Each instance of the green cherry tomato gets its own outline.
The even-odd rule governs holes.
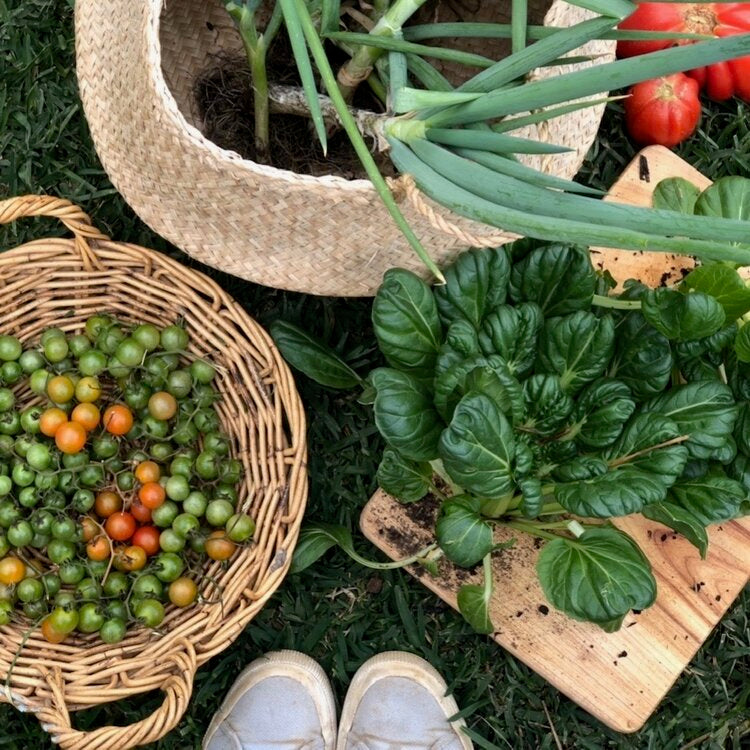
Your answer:
[[[233,514],[226,523],[225,528],[227,533],[227,537],[232,541],[239,543],[245,542],[251,538],[255,531],[256,526],[254,521],[248,514]]]
[[[134,329],[132,333],[132,338],[136,340],[145,350],[152,351],[158,348],[160,344],[160,333],[158,328],[151,324],[141,324]]]
[[[164,607],[158,600],[151,598],[148,598],[137,601],[133,609],[134,616],[146,626],[152,628],[158,627],[164,619]]]
[[[197,457],[195,463],[195,473],[201,478],[207,480],[212,480],[217,478],[219,473],[219,460],[217,455],[212,452],[203,450]]]
[[[170,371],[168,364],[162,357],[155,355],[151,355],[146,358],[144,365],[146,373],[144,379],[148,386],[154,388],[158,388],[165,384]]]
[[[32,514],[29,521],[35,533],[46,534],[52,535],[52,526],[55,519],[53,515],[50,511],[43,509],[37,509]]]
[[[20,508],[16,504],[10,497],[0,501],[0,526],[7,529],[16,521],[22,517]]]
[[[166,421],[159,420],[148,414],[142,421],[142,427],[144,434],[148,437],[153,439],[162,440],[168,435],[170,430],[169,423]]]
[[[191,549],[191,550],[199,554],[205,554],[205,543],[210,533],[210,529],[204,528],[203,527],[188,537],[188,543]]]
[[[65,508],[67,504],[66,498],[62,491],[58,490],[51,490],[46,493],[44,499],[44,506],[49,509],[61,510]],[[59,475],[60,479],[59,487],[63,487],[63,478],[67,472],[63,472]]]
[[[191,392],[193,385],[193,378],[189,370],[185,369],[177,369],[169,374],[167,381],[167,391],[179,399],[187,397]]]
[[[105,618],[97,604],[93,602],[88,602],[83,604],[79,611],[79,621],[76,629],[83,633],[92,633],[100,630],[105,625]]]
[[[41,406],[32,406],[22,411],[20,419],[22,429],[27,433],[37,435],[40,431],[39,421],[44,410]]]
[[[167,500],[156,508],[152,510],[152,520],[155,525],[161,528],[165,528],[170,526],[179,513],[178,505],[171,500]]]
[[[16,400],[12,391],[7,388],[0,388],[0,412],[6,412],[12,410],[15,405]]]
[[[198,430],[194,422],[178,421],[173,433],[172,438],[177,445],[187,445],[194,442],[198,437]]]
[[[172,476],[181,476],[187,479],[191,478],[193,462],[188,456],[179,455],[172,460],[169,469]]]
[[[134,473],[130,471],[123,471],[117,474],[116,481],[117,487],[124,492],[130,492],[135,487],[136,479]]]
[[[238,494],[236,489],[233,485],[223,484],[217,484],[214,489],[214,499],[226,499],[234,506],[236,506],[238,502]]]
[[[218,394],[211,385],[197,383],[193,390],[193,399],[196,405],[200,408],[209,408],[218,398]]]
[[[92,349],[85,352],[80,356],[78,364],[78,369],[83,376],[95,377],[103,372],[107,367],[108,360],[105,353],[97,349]]]
[[[178,352],[186,349],[189,342],[189,337],[187,333],[182,327],[175,325],[170,325],[162,330],[160,339],[161,347],[167,352]]]
[[[6,625],[10,623],[14,609],[12,601],[4,598],[0,600],[0,625]]]
[[[14,484],[20,487],[26,487],[33,484],[36,476],[34,470],[27,464],[23,462],[19,462],[14,466],[11,474]]]
[[[171,553],[176,553],[181,551],[184,549],[186,542],[185,538],[176,533],[173,528],[167,528],[161,532],[159,540],[159,545],[164,552]]]
[[[173,500],[180,502],[184,501],[190,493],[190,488],[188,480],[183,475],[175,475],[169,477],[167,480],[165,490],[168,497]]]
[[[61,564],[59,569],[58,574],[62,582],[69,585],[79,583],[86,576],[86,568],[84,564],[76,560],[71,560],[66,561]]]
[[[133,337],[128,337],[119,342],[115,351],[115,357],[124,365],[131,368],[140,366],[146,354],[146,348]]]
[[[18,361],[24,373],[30,376],[34,371],[45,368],[46,361],[40,352],[33,350],[27,350],[22,353]]]
[[[93,491],[84,489],[80,489],[75,492],[72,499],[73,508],[80,513],[86,513],[94,506],[95,500],[95,495]]]
[[[42,471],[48,468],[51,462],[51,454],[49,448],[46,444],[38,443],[34,443],[27,448],[26,456],[26,460],[31,468]]]
[[[56,594],[54,596],[54,603],[56,607],[68,610],[75,610],[77,605],[77,599],[74,593],[69,590],[61,590]]]
[[[0,434],[0,456],[5,457],[12,456],[15,448],[15,442],[13,437],[9,435]]]
[[[63,454],[62,459],[62,463],[65,468],[73,470],[82,468],[88,464],[90,460],[88,452],[84,450],[71,454]]]
[[[96,436],[92,441],[92,449],[96,458],[101,459],[108,459],[118,454],[120,445],[116,437],[108,433],[103,433]]]
[[[98,561],[90,561],[87,563],[88,567],[88,571],[91,576],[97,579],[101,579],[110,567],[109,559]]]
[[[44,330],[41,335],[40,340],[41,346],[43,347],[49,342],[56,338],[60,338],[65,339],[66,335],[62,329],[55,327],[51,327]]]
[[[202,360],[195,360],[190,365],[189,369],[193,378],[197,383],[208,384],[214,379],[216,372],[215,368],[207,362]]]
[[[209,502],[205,513],[205,517],[209,524],[215,527],[223,527],[234,514],[234,508],[228,500],[224,499],[214,499]]]
[[[112,321],[110,317],[105,315],[94,315],[87,319],[85,326],[85,335],[92,341],[97,338],[101,332],[111,325]]]
[[[12,479],[8,476],[0,476],[0,498],[4,497],[10,494],[13,486]]]
[[[53,364],[58,363],[66,359],[69,353],[69,346],[65,336],[55,336],[47,341],[43,346],[44,355],[49,362]]]
[[[5,533],[0,532],[0,558],[4,557],[10,552],[11,548],[10,542],[9,542]]]
[[[40,471],[36,476],[34,487],[42,491],[47,491],[55,489],[59,486],[60,475],[53,471]]]
[[[58,575],[54,573],[45,573],[41,578],[45,591],[46,597],[53,597],[57,595],[61,588],[62,583]]]
[[[61,633],[70,633],[75,629],[78,623],[79,615],[77,610],[73,609],[68,609],[58,606],[53,610],[49,616],[50,625],[55,630]]]
[[[105,614],[111,618],[118,618],[124,621],[128,621],[128,612],[126,604],[120,600],[115,600],[108,602],[105,606]]]
[[[175,553],[165,552],[161,552],[155,559],[153,566],[154,573],[161,582],[171,582],[180,576],[184,568],[184,563],[181,557]]]
[[[34,371],[29,378],[29,386],[32,392],[38,395],[46,395],[47,382],[51,379],[52,375],[48,370],[40,368]]]
[[[52,538],[50,534],[40,534],[35,532],[33,536],[29,545],[35,549],[43,549],[47,547]]]
[[[99,638],[105,643],[110,644],[114,644],[122,641],[126,633],[126,626],[124,618],[114,617],[105,621],[102,625],[99,631]]]
[[[172,524],[172,529],[180,536],[184,538],[197,531],[200,527],[200,522],[198,518],[190,513],[185,512],[178,515],[174,520]]]
[[[111,356],[108,360],[107,365],[107,371],[112,377],[119,380],[120,379],[127,378],[131,372],[131,368],[123,363],[115,356]]]
[[[243,471],[241,462],[236,459],[230,459],[223,462],[219,467],[219,482],[226,484],[233,485],[237,484],[242,476]]]
[[[84,577],[76,586],[76,592],[80,600],[91,601],[100,599],[102,594],[102,588],[98,582],[93,578],[89,577]]]
[[[14,445],[15,452],[17,455],[25,458],[29,448],[34,442],[33,438],[25,434],[21,434],[16,439]]]
[[[15,547],[23,547],[29,545],[33,539],[34,533],[30,523],[26,520],[21,519],[14,522],[8,529],[6,533],[7,539],[10,544]]]
[[[0,360],[5,361],[14,361],[19,359],[23,351],[23,348],[20,342],[16,337],[8,335],[0,335]]]
[[[140,576],[132,583],[132,592],[135,597],[140,598],[154,598],[159,599],[163,593],[163,583],[153,574],[148,573]]]
[[[168,371],[170,372],[177,369],[180,363],[179,355],[176,353],[162,353],[158,356],[160,356],[166,365]]]
[[[128,577],[124,572],[112,570],[103,585],[104,594],[108,597],[116,597],[126,593],[130,585],[129,582]]]
[[[47,602],[42,599],[24,603],[22,608],[25,615],[32,620],[37,620],[45,616],[48,612]]]
[[[17,584],[16,592],[19,600],[23,602],[31,602],[40,600],[45,594],[43,582],[38,578],[26,578]]]
[[[119,325],[114,324],[102,329],[96,339],[96,347],[109,356],[114,355],[120,342],[126,338],[126,334]]]
[[[78,525],[73,519],[68,516],[59,516],[53,520],[51,531],[53,538],[64,541],[73,542],[78,538],[79,534]]]
[[[194,416],[193,421],[196,427],[201,434],[211,433],[217,431],[219,428],[219,421],[218,416],[214,410],[210,408],[200,409]]]
[[[100,464],[90,464],[79,473],[79,482],[86,487],[95,487],[103,483],[105,476],[104,467]]]
[[[7,412],[0,413],[0,434],[9,435],[17,435],[21,428],[20,415],[14,411]]]
[[[71,337],[68,342],[69,348],[72,355],[78,360],[83,354],[91,349],[91,341],[84,335],[78,334]]]
[[[182,505],[184,511],[196,517],[200,517],[204,515],[208,502],[206,495],[201,491],[192,491],[184,501]]]
[[[40,496],[39,489],[33,485],[22,489],[18,494],[18,504],[25,508],[32,508],[38,505],[40,500]]]
[[[150,448],[151,458],[157,462],[164,462],[170,458],[175,452],[175,447],[169,442],[154,443]]]
[[[76,556],[76,547],[74,543],[57,539],[52,539],[47,548],[47,555],[50,561],[57,565],[61,565],[66,562],[74,560]]]
[[[148,405],[148,401],[154,391],[147,385],[141,382],[130,385],[125,389],[123,398],[126,404],[132,409],[136,411],[143,409]]]

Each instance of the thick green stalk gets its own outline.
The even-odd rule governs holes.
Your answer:
[[[526,45],[528,18],[528,7],[527,0],[513,0],[512,5],[511,32],[511,39],[512,53],[516,53],[524,49]]]
[[[611,297],[604,295],[595,294],[592,300],[592,304],[602,307],[607,308],[625,310],[641,310],[641,302],[636,300],[624,300]]]
[[[359,46],[353,56],[339,71],[337,78],[338,87],[345,101],[350,102],[357,88],[369,75],[376,60],[383,54],[383,50],[368,46]],[[399,31],[409,19],[427,0],[397,0],[392,6],[388,8],[369,34],[380,36],[392,36],[394,32]]]

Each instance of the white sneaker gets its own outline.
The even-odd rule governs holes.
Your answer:
[[[320,666],[311,658],[299,652],[285,650],[267,654],[251,663],[237,678],[208,728],[203,741],[203,750],[334,750],[336,730],[336,711],[333,693],[327,677]]]
[[[452,723],[447,719],[459,711],[454,698],[445,695],[448,686],[437,671],[425,660],[407,652],[384,652],[370,659],[362,665],[353,678],[342,708],[336,750],[471,750],[474,743],[460,730],[465,724],[462,719]]]

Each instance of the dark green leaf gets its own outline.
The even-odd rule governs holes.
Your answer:
[[[631,609],[643,610],[653,604],[656,594],[656,584],[648,561],[634,541],[627,535],[613,527],[588,528],[578,539],[559,538],[546,544],[541,550],[537,565],[537,571],[544,594],[553,605],[574,619],[594,622],[611,631]]]
[[[745,363],[750,363],[750,325],[744,324],[739,330],[734,342],[734,351],[738,360]]]
[[[377,472],[377,482],[383,490],[403,502],[408,503],[418,501],[427,494],[431,486],[432,470],[428,462],[416,462],[406,458],[391,448],[386,447]]]
[[[687,214],[693,214],[696,201],[701,191],[692,183],[682,177],[675,177],[662,180],[657,185],[652,197],[652,206],[656,209],[665,209]]]
[[[463,397],[455,410],[452,421],[440,437],[439,452],[445,468],[452,480],[467,491],[491,499],[500,498],[513,489],[513,483],[511,467],[514,453],[514,436],[510,424],[496,402],[482,394],[471,393]]]
[[[463,361],[476,355],[480,354],[477,330],[464,318],[459,318],[452,322],[449,327],[444,341],[439,351],[435,370],[436,377]]]
[[[342,389],[353,388],[364,381],[331,349],[291,323],[278,320],[271,323],[270,328],[271,336],[284,357],[290,364],[313,380],[328,387]]]
[[[386,273],[374,300],[372,314],[374,330],[380,348],[389,364],[397,369],[408,371],[422,379],[432,380],[438,351],[442,341],[442,332],[434,296],[429,286],[412,272],[401,269],[390,269]]]
[[[688,289],[704,293],[716,299],[723,308],[727,321],[732,322],[738,319],[750,310],[750,290],[735,269],[730,266],[719,263],[712,263],[697,267],[686,276],[683,283]]]
[[[479,344],[484,355],[498,354],[503,357],[511,371],[521,377],[527,376],[533,366],[536,355],[538,337],[543,324],[543,318],[540,307],[534,303],[522,303],[513,307],[505,305],[496,307],[485,319],[479,333]]]
[[[706,381],[699,381],[675,387],[643,404],[640,411],[644,414],[658,414],[667,417],[676,423],[681,434],[690,435],[689,440],[684,444],[692,458],[717,458],[716,452],[723,449],[731,435],[737,418],[738,409],[730,388],[722,383]]]
[[[570,396],[564,391],[560,379],[557,375],[541,374],[534,374],[523,382],[523,392],[525,408],[523,422],[520,429],[538,434],[542,436],[550,436],[556,433],[562,426],[573,410],[574,403]]]
[[[750,457],[743,454],[738,454],[734,460],[726,466],[726,471],[729,477],[735,480],[742,485],[750,498]],[[746,512],[750,513],[750,509]]]
[[[464,318],[478,329],[487,312],[505,302],[510,271],[510,263],[507,252],[503,246],[495,249],[471,250],[461,254],[458,258],[444,273],[446,283],[435,288],[435,296],[441,319],[446,326],[458,318]]]
[[[483,559],[493,548],[493,535],[491,526],[480,516],[481,503],[478,499],[467,496],[459,496],[445,501],[441,508],[441,513],[436,524],[436,538],[447,558],[461,567],[472,567]]]
[[[673,486],[670,492],[670,496],[673,502],[690,512],[697,520],[705,526],[730,520],[738,516],[742,505],[748,499],[748,492],[740,482],[721,476],[709,475],[700,479],[686,481],[682,480]]]
[[[581,425],[576,440],[589,448],[602,448],[614,442],[621,433],[625,424],[635,410],[635,403],[628,387],[620,381],[608,378],[602,378],[588,385],[577,398],[575,418]]]
[[[702,216],[719,217],[746,221],[750,220],[750,180],[743,177],[729,176],[717,179],[711,186],[701,193],[695,204],[695,213]]]
[[[606,474],[609,469],[607,462],[600,458],[595,456],[580,456],[568,462],[556,467],[553,472],[553,477],[560,482],[568,482],[591,479]]]
[[[669,340],[648,324],[644,317],[638,312],[629,313],[616,327],[615,356],[609,371],[609,375],[623,381],[630,389],[636,399],[643,399],[661,392],[669,383],[674,362]]]
[[[489,603],[492,591],[490,579],[489,593],[484,586],[473,584],[465,584],[460,587],[457,596],[457,602],[459,610],[463,616],[477,633],[486,634],[492,633],[494,629],[489,616]]]
[[[680,436],[680,431],[674,422],[658,415],[639,415],[631,420],[616,443],[602,454],[602,458],[610,463],[610,470],[604,474],[595,475],[590,478],[558,484],[555,489],[555,495],[558,502],[569,511],[580,516],[605,518],[624,515],[640,511],[645,504],[659,502],[665,498],[669,487],[677,481],[687,460],[687,449],[679,444],[663,445]]]
[[[289,571],[290,575],[303,571],[317,561],[332,547],[338,544],[337,540],[325,529],[311,526],[302,528],[294,551],[291,565]]]
[[[564,317],[547,319],[540,339],[537,366],[539,371],[558,374],[563,388],[570,393],[575,393],[585,385],[601,376],[607,368],[614,350],[614,323],[611,316],[598,317],[590,312],[580,311]]]
[[[738,449],[742,453],[747,456],[750,456],[750,403],[746,402],[742,402],[738,407],[738,415],[734,427],[733,436]]]
[[[724,325],[726,318],[723,308],[717,300],[710,296],[701,292],[683,293],[665,287],[646,291],[641,300],[642,305],[641,312],[650,324],[668,338],[680,341],[703,338],[711,335],[716,332]]]
[[[584,248],[571,245],[552,244],[534,249],[513,266],[510,283],[510,294],[514,302],[536,302],[547,317],[566,315],[576,311],[589,309],[596,285],[597,277],[591,263],[588,251]]]
[[[535,518],[541,513],[544,502],[544,497],[540,480],[535,477],[526,477],[518,480],[518,486],[522,495],[522,499],[519,508],[526,518]]]
[[[371,373],[370,378],[377,391],[374,407],[375,423],[386,442],[406,457],[416,461],[429,461],[437,457],[437,447],[443,425],[433,405],[431,394],[420,381],[406,373],[386,368],[379,368]]]
[[[708,538],[705,527],[691,512],[680,506],[669,502],[662,502],[644,506],[642,513],[647,518],[663,524],[681,534],[692,544],[699,549],[702,559],[705,559],[708,548]]]

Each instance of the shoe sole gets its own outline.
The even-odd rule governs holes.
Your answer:
[[[447,684],[437,670],[424,659],[408,652],[392,651],[378,654],[364,662],[354,676],[347,692],[340,719],[336,750],[344,750],[348,734],[352,726],[355,713],[365,693],[376,682],[387,677],[404,677],[413,680],[426,689],[435,697],[447,718],[456,714],[459,710],[456,702],[452,695],[446,697]],[[470,738],[460,731],[465,725],[463,718],[451,723],[464,750],[473,750],[474,746]]]
[[[221,706],[214,716],[204,736],[202,746],[206,747],[220,724],[230,713],[241,696],[251,687],[267,677],[287,677],[296,680],[307,688],[318,711],[326,750],[334,750],[336,733],[336,709],[334,696],[328,677],[318,663],[310,657],[300,652],[289,650],[281,650],[274,652],[270,652],[255,660],[240,673],[227,694]]]

